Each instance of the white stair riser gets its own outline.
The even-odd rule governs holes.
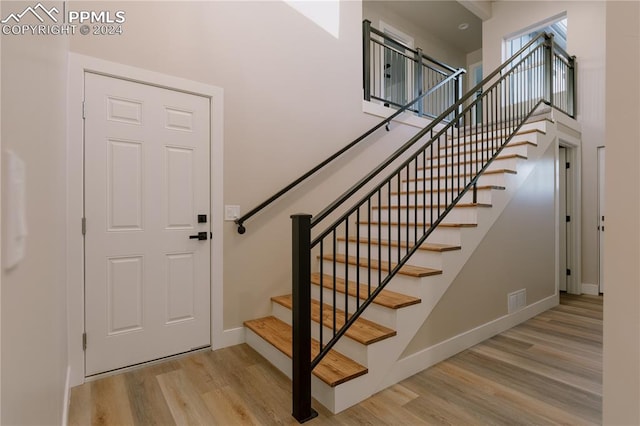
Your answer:
[[[255,350],[289,378],[292,378],[292,364],[291,359],[276,348],[249,329],[245,327],[245,340],[247,344]],[[312,396],[319,402],[331,411],[334,412],[345,409],[348,403],[354,404],[354,401],[348,401],[342,406],[338,405],[336,394],[340,392],[342,387],[352,387],[363,378],[359,378],[333,388],[312,375]]]
[[[423,204],[427,206],[440,204],[444,203],[445,195],[449,201],[458,195],[458,191],[448,191],[448,194],[443,191],[439,193],[440,197],[440,203],[438,201],[438,192],[420,192],[409,193],[408,198],[408,204],[411,205],[423,205]],[[492,189],[478,189],[477,194],[477,202],[483,204],[492,204]],[[407,205],[407,193],[399,195],[391,195],[391,206],[402,205]],[[465,193],[459,203],[473,203],[473,192],[471,189]]]
[[[401,191],[412,191],[416,190],[421,191],[425,189],[437,191],[438,190],[452,187],[451,178],[445,180],[444,178],[436,179],[431,180],[429,179],[424,180],[410,181],[404,183],[401,187]],[[484,174],[478,178],[478,186],[499,186],[503,187],[506,186],[506,173],[492,173],[490,174]],[[469,180],[468,176],[465,180],[462,176],[459,183],[462,185],[466,185]],[[458,189],[458,180],[454,178],[454,187]]]
[[[368,308],[363,312],[362,317],[370,320],[384,326],[394,329],[396,329],[397,321],[397,312],[395,309],[391,309],[375,304],[370,304]],[[333,293],[332,289],[323,288],[323,303],[325,303],[333,305]],[[346,305],[345,295],[341,293],[336,293],[336,306],[343,311]],[[312,285],[312,290],[311,294],[312,298],[319,301],[320,299],[320,287],[317,285]],[[356,310],[356,301],[355,297],[348,296],[349,311],[352,312]],[[371,291],[375,290],[376,286],[371,286]]]
[[[455,163],[451,164],[449,158],[446,166],[444,159],[440,162],[440,167],[437,167],[425,169],[420,169],[415,172],[410,172],[410,178],[414,178],[421,179],[425,177],[430,178],[437,178],[439,169],[441,180],[446,174],[451,182],[452,176],[457,188],[458,182],[457,176],[461,176],[460,182],[464,181],[461,177],[465,174],[476,174],[488,159],[484,157],[484,161],[481,160],[477,162],[464,164]],[[518,162],[518,158],[498,158],[491,163],[487,169],[488,171],[505,169],[510,170],[517,170]]]
[[[391,285],[388,289],[402,293],[411,296],[417,297],[420,293],[419,287],[422,285],[421,279],[415,277],[398,274],[393,279]],[[355,281],[357,267],[354,265],[348,265],[345,272],[345,265],[338,262],[336,270],[336,276],[340,278],[345,278],[346,272],[348,272],[348,280]],[[378,269],[371,269],[371,284],[377,286],[378,284]],[[359,267],[361,280],[365,281],[368,280],[368,272],[366,267]],[[332,262],[323,260],[325,270],[328,274],[332,267]],[[387,271],[382,271],[381,280],[383,280],[387,277],[388,273]],[[392,262],[398,259],[396,255],[395,259],[392,257]]]
[[[333,349],[337,351],[362,365],[367,365],[368,357],[368,347],[346,336],[342,337]],[[292,326],[292,311],[284,306],[272,301],[272,315],[286,323]],[[320,332],[319,323],[312,321],[311,326],[311,330],[312,338],[320,341]],[[322,339],[325,344],[328,343],[333,335],[333,329],[323,326],[323,332]]]
[[[485,143],[484,150],[479,144],[477,150],[475,144],[465,145],[449,147],[440,149],[440,162],[444,162],[444,157],[447,156],[450,163],[452,158],[454,163],[458,163],[462,161],[471,161],[476,160],[479,158],[487,158],[490,152],[495,152],[497,147],[489,145],[489,148]],[[507,145],[500,153],[501,156],[516,154],[527,157],[528,149],[530,145],[517,145],[513,146]],[[431,165],[432,163],[437,163],[436,159],[433,157],[427,159],[427,165]],[[458,157],[458,150],[460,150],[460,154]],[[438,155],[434,153],[434,157]],[[429,157],[432,156],[429,152]]]
[[[432,231],[426,242],[454,245],[458,246],[461,245],[461,229],[453,227],[439,227]],[[397,241],[399,236],[398,234],[399,226],[376,225],[372,224],[371,227],[371,239],[382,239],[386,240]],[[367,225],[360,225],[360,236],[367,236]],[[409,235],[409,240],[414,241],[414,226],[409,226],[410,230]],[[401,241],[406,240],[406,228],[400,227],[402,230]],[[421,237],[422,233],[422,227],[418,227],[418,237]],[[377,232],[379,228],[380,233]]]
[[[430,208],[423,209],[422,207],[415,208],[410,206],[409,208],[391,208],[375,209],[372,213],[372,222],[382,221],[394,223],[400,221],[400,223],[421,223],[425,222],[430,223],[432,215],[434,220],[437,219],[438,215],[444,212],[444,207],[434,207],[432,212]],[[444,219],[442,223],[466,223],[477,224],[477,211],[478,207],[458,207],[451,210]],[[453,200],[449,199],[449,203]]]
[[[423,250],[417,250],[411,258],[411,264],[416,266],[427,267],[437,269],[442,269],[442,253],[433,251]],[[371,244],[370,259],[379,259],[380,255],[384,261],[389,249],[392,250],[392,253],[397,253],[397,247],[391,247],[384,245],[380,246]],[[362,243],[359,245],[361,257],[368,257],[369,253],[367,244]],[[348,246],[350,255],[356,255],[357,243],[351,242]],[[340,252],[344,254],[344,242],[339,247]],[[378,247],[381,249],[379,253]]]
[[[474,143],[481,140],[488,141],[495,140],[502,141],[509,136],[512,131],[508,129],[500,129],[500,130],[474,134],[473,133],[465,135],[461,132],[460,137],[456,137],[452,139],[447,140],[449,146],[458,144],[458,141],[467,143],[468,142]],[[539,132],[531,132],[523,133],[527,130],[535,128],[544,131],[544,125],[540,126],[533,126],[528,129],[523,128],[520,133],[515,135],[511,140],[512,143],[526,141],[531,141],[535,143],[535,139],[538,137]],[[453,136],[457,136],[457,133]]]

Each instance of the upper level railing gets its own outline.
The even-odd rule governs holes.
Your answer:
[[[421,116],[433,118],[437,117],[459,99],[463,92],[463,77],[461,73],[456,79],[450,79],[458,70],[423,53],[420,48],[411,48],[372,26],[370,20],[364,20],[363,25],[363,79],[364,99],[368,101],[377,101],[387,106],[394,107],[399,107],[445,80],[449,80],[446,84],[442,85],[429,96],[414,104],[410,110]],[[454,116],[450,114],[448,120]]]
[[[541,104],[547,104],[575,117],[575,59],[556,46],[551,35],[540,34],[442,113],[382,163],[315,216],[300,214],[292,216],[293,314],[293,415],[300,422],[313,418],[315,413],[311,406],[311,372],[438,226],[468,191],[472,191],[475,204],[478,180],[527,120]],[[330,305],[334,315],[324,315],[317,325],[318,351],[311,357],[311,258],[319,258],[319,306]],[[338,291],[338,272],[347,291]],[[337,304],[341,304],[343,312],[336,316]],[[389,173],[375,182],[379,175],[390,169]],[[355,297],[350,298],[351,289],[355,290]],[[363,190],[365,195],[354,198]],[[323,223],[331,217],[330,225]]]

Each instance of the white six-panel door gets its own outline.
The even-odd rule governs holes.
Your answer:
[[[85,73],[85,211],[86,223],[85,248],[85,302],[87,343],[85,355],[87,376],[152,360],[210,345],[210,164],[209,159],[210,121],[208,98],[90,73]],[[206,240],[192,239],[200,232],[207,236]],[[206,215],[206,222],[199,221],[198,215]]]

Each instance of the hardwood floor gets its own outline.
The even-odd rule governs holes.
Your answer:
[[[318,404],[314,404],[320,415],[308,425],[418,425],[431,424],[454,425],[526,425],[560,424],[581,425],[601,423],[602,379],[602,297],[562,295],[560,305],[524,323],[409,378],[334,416]],[[213,352],[204,352],[94,381],[72,389],[69,425],[195,425],[296,424],[290,414],[291,393],[289,380],[247,345],[240,345]]]

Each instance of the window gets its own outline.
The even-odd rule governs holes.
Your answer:
[[[554,43],[565,51],[567,48],[567,30],[568,19],[564,16],[544,23],[535,30],[530,29],[525,32],[505,40],[504,60],[509,59],[530,41],[537,37],[540,33],[549,33],[554,35]],[[534,61],[531,65],[516,72],[510,80],[509,97],[512,103],[520,103],[529,100],[529,96],[526,90],[521,89],[542,83],[536,80],[536,75],[540,75],[538,67],[542,66],[541,57],[539,61]],[[561,94],[566,92],[566,67],[559,66],[554,58],[554,74],[553,78],[554,82],[553,89],[554,94]],[[525,56],[538,46],[534,45],[522,53],[521,57]]]

